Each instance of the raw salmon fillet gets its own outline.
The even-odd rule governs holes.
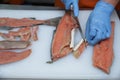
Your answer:
[[[52,61],[55,61],[69,54],[72,50],[72,48],[70,48],[71,36],[71,32],[73,28],[77,28],[78,26],[76,20],[72,17],[71,12],[69,12],[65,13],[65,14],[62,18],[58,26],[56,31],[55,32],[52,44],[52,56],[51,54],[52,58]]]
[[[37,34],[39,27],[37,26],[33,27],[31,27],[32,31],[31,29],[31,38],[33,41],[37,41],[38,39],[38,35]]]
[[[31,51],[30,49],[20,52],[16,52],[8,51],[0,51],[0,64],[6,64],[14,62],[25,59],[27,57],[30,55]]]
[[[114,56],[113,48],[114,34],[114,29],[115,23],[113,22],[111,22],[112,27],[112,31],[110,32],[112,32],[110,38],[100,42],[100,43],[94,46],[93,62],[93,65],[98,68],[107,73],[111,72],[110,71],[110,67],[111,67]]]

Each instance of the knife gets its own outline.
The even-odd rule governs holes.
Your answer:
[[[83,40],[86,42],[86,40],[81,27],[78,17],[77,17],[73,15],[74,19],[76,20],[79,27],[80,34]],[[71,10],[72,14],[74,14],[73,11],[73,5],[71,3]]]

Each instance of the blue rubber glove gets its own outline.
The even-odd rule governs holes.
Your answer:
[[[78,0],[62,0],[62,1],[64,4],[66,9],[69,10],[71,9],[71,3],[73,5],[74,15],[76,18],[78,16],[79,12],[78,4]]]
[[[86,38],[87,40],[90,45],[94,45],[101,41],[102,40],[103,40],[110,37],[111,31],[111,27],[110,18],[112,13],[114,9],[114,6],[110,4],[105,2],[102,0],[101,0],[96,4],[95,8],[90,15],[87,22],[86,27],[86,34],[85,32]]]

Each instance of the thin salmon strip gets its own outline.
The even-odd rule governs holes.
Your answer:
[[[29,49],[21,52],[17,52],[7,51],[0,51],[0,64],[6,64],[19,61],[24,59],[30,55],[31,54],[31,50]]]
[[[14,41],[29,41],[31,38],[33,41],[37,41],[38,39],[37,35],[38,27],[39,26],[35,27],[29,27],[21,28],[17,31],[10,31],[7,33],[1,33],[0,31],[0,36],[4,38],[5,40]]]
[[[28,41],[0,41],[0,50],[7,50],[20,49],[24,49],[28,47],[29,45],[30,47],[30,42]]]
[[[38,39],[38,35],[37,34],[39,27],[37,26],[35,27],[31,27],[32,31],[31,32],[31,37],[33,41],[37,41]]]
[[[9,34],[10,32],[10,36],[19,37],[20,39],[20,41],[29,41],[31,37],[31,28],[29,27],[24,27],[26,28],[22,28],[17,31],[13,32],[15,31],[10,31]]]
[[[29,40],[31,36],[31,31],[30,27],[25,27],[27,28],[21,28],[17,31],[10,31],[7,33],[0,33],[1,38],[2,36],[5,40],[14,41],[18,41],[16,40],[23,41],[29,41]],[[20,39],[15,39],[18,38]]]
[[[14,27],[18,27],[27,26],[31,26],[41,24],[43,24],[47,21],[43,20],[36,20],[25,18],[21,19],[11,18],[0,18],[0,26],[5,26]]]
[[[113,47],[114,35],[114,31],[115,23],[113,22],[111,22],[112,26],[112,32],[110,38],[100,42],[100,43],[94,46],[93,62],[93,65],[98,68],[105,72],[106,73],[108,73],[109,75],[111,65],[112,65],[113,60],[114,56]]]
[[[72,48],[70,48],[71,38],[71,32],[73,28],[77,28],[78,26],[76,20],[72,17],[70,12],[69,12],[65,13],[65,14],[62,18],[58,26],[56,31],[55,32],[53,39],[52,46],[52,56],[51,54],[52,58],[52,61],[55,61],[69,54],[72,50]]]

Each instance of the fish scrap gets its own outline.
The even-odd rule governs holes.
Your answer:
[[[38,39],[37,33],[39,28],[39,25],[45,25],[54,26],[58,25],[59,21],[62,18],[60,17],[53,18],[46,20],[37,20],[34,18],[35,19],[31,18],[26,18],[18,19],[14,18],[2,17],[4,18],[0,18],[0,29],[3,30],[8,30],[8,33],[4,33],[0,32],[0,36],[5,40],[1,41],[0,42],[0,51],[3,51],[0,54],[1,60],[0,58],[1,63],[0,64],[3,64],[15,62],[23,59],[29,56],[27,55],[25,55],[29,52],[30,55],[31,51],[31,50],[27,49],[30,45],[31,45],[31,41],[37,41]],[[14,52],[12,51],[17,49],[18,50],[26,49],[28,50],[19,52]],[[14,29],[19,29],[16,31],[12,30]],[[7,51],[8,50],[10,51]],[[3,54],[5,55],[2,55]]]
[[[17,31],[10,31],[7,33],[1,33],[0,31],[0,36],[6,40],[13,41],[29,41],[30,39],[34,41],[37,41],[38,39],[37,35],[38,27],[38,26],[34,27],[29,27],[21,28]]]
[[[4,33],[0,32],[0,36],[5,40],[0,41],[0,64],[6,64],[19,61],[24,59],[28,57],[31,53],[31,49],[27,49],[31,44],[31,41],[37,41],[38,39],[37,32],[39,28],[37,27],[39,26],[32,27],[28,26],[24,26],[26,27],[20,28],[16,31],[8,30],[8,33]],[[17,24],[17,26],[26,25],[28,24],[24,22],[24,20],[33,20],[31,19],[24,18],[22,19],[23,21],[17,20],[19,19],[4,18],[0,18],[0,25],[3,26],[7,26],[5,25],[15,27]],[[16,52],[12,50],[21,50],[20,52]],[[26,49],[25,51],[22,51],[22,49]],[[16,25],[14,26],[12,25]],[[14,20],[14,23],[13,22]],[[18,23],[19,22],[21,23]],[[31,25],[31,22],[30,23]]]

